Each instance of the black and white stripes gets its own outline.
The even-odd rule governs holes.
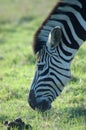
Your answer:
[[[29,95],[29,103],[31,107],[35,109],[36,108],[42,110],[40,111],[45,111],[51,107],[51,103],[62,91],[64,87],[69,81],[71,77],[70,70],[71,61],[72,61],[77,51],[82,44],[86,39],[86,0],[63,0],[65,1],[60,1],[55,7],[48,17],[43,23],[36,33],[35,35],[33,47],[35,53],[38,53],[38,57],[36,71]]]

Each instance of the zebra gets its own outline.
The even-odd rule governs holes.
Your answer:
[[[29,105],[33,108],[31,109],[42,111],[40,112],[45,112],[45,111],[50,109],[52,105],[51,105],[54,100],[58,97],[68,82],[70,81],[71,77],[71,72],[70,67],[76,53],[80,47],[86,39],[86,0],[60,0],[56,5],[49,15],[44,21],[38,29],[34,36],[33,49],[34,52],[37,57],[35,74],[34,77],[29,94],[28,99]]]

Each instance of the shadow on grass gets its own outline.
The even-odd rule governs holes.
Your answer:
[[[23,24],[23,23],[32,21],[33,19],[34,21],[35,16],[31,16],[25,17],[26,16],[19,18],[21,19],[10,20],[12,19],[7,20],[9,19],[5,20],[0,20],[0,25],[13,24],[15,23],[17,25]]]
[[[34,16],[32,17],[33,16],[29,16],[27,17],[22,17],[19,19],[12,21],[14,20],[0,20],[0,31],[1,35],[0,40],[0,44],[2,44],[6,43],[6,41],[10,36],[11,38],[12,34],[17,33],[15,32],[21,33],[17,31],[20,31],[18,30],[20,27],[23,31],[24,29],[29,31],[28,32],[31,30],[32,32],[33,29],[34,28],[29,26],[29,21],[30,23],[33,19],[34,21]],[[25,28],[21,28],[22,27],[23,27]]]
[[[22,24],[26,22],[29,22],[34,20],[34,16],[29,16],[27,17],[23,17],[18,21],[18,25]]]
[[[6,36],[6,33],[10,33],[8,32],[12,33],[16,32],[16,28],[12,26],[14,25],[13,24],[12,21],[8,20],[0,20],[0,31],[4,36],[4,32]]]
[[[0,123],[2,123],[3,124],[5,120],[7,120],[9,117],[5,115],[2,114],[0,117]]]
[[[63,124],[61,123],[65,124],[72,123],[76,124],[76,122],[73,122],[76,120],[79,124],[79,122],[82,123],[83,121],[83,124],[86,120],[86,108],[84,107],[65,107],[67,108],[57,110],[56,108],[52,108],[52,109],[44,113],[42,113],[42,115],[45,119],[46,117],[50,119],[52,118],[56,120],[57,120],[58,124]],[[82,121],[82,122],[79,121],[83,120]]]
[[[69,116],[69,118],[74,118],[77,117],[75,118],[82,116],[86,118],[86,108],[84,107],[74,107],[76,108],[72,107],[67,107],[69,108],[65,108],[64,111],[65,112],[67,112]]]

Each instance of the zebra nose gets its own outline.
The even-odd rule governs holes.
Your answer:
[[[51,107],[51,103],[46,99],[39,98],[38,100],[37,98],[37,109],[42,112],[46,112],[45,111],[50,109]]]
[[[51,108],[51,104],[47,99],[43,98],[37,98],[37,100],[35,94],[34,90],[31,90],[29,96],[28,100],[29,104],[30,105],[32,109],[41,111],[42,112],[43,112],[50,109]]]

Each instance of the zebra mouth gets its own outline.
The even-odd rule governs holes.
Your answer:
[[[46,112],[45,111],[50,109],[51,107],[51,103],[47,100],[43,98],[39,98],[37,101],[37,109],[42,112]]]
[[[34,90],[31,90],[29,96],[28,100],[29,104],[30,105],[32,109],[37,110],[42,112],[46,112],[45,111],[50,109],[51,108],[51,104],[49,100],[46,99],[41,97],[42,98],[38,98],[36,99],[35,95]]]

